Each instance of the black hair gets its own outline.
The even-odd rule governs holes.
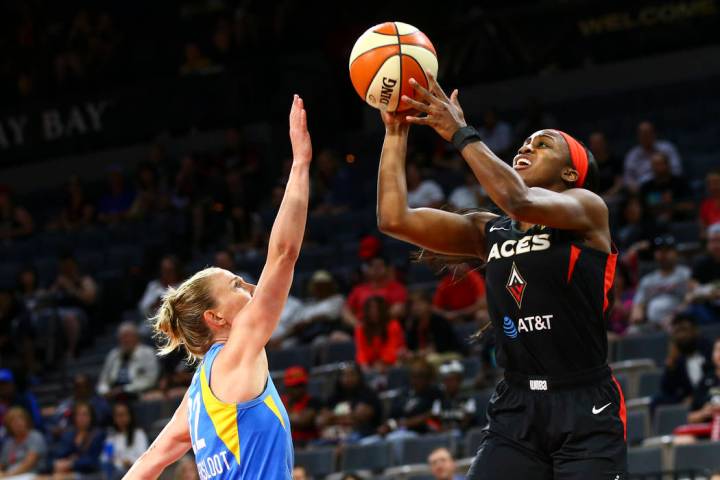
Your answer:
[[[380,296],[373,296],[366,300],[363,307],[364,312],[363,321],[363,329],[367,337],[371,340],[379,335],[383,342],[387,341],[388,332],[388,326],[391,321],[388,304],[384,297]],[[377,305],[379,318],[379,323],[375,323],[371,324],[366,321],[370,313],[370,309],[374,304]]]
[[[130,420],[129,421],[126,434],[126,445],[129,447],[133,445],[134,433],[136,429],[136,422],[134,412],[130,404],[126,402],[118,401],[113,406],[113,427],[119,434],[120,431],[114,420],[114,409],[120,406],[123,406],[127,409]]]

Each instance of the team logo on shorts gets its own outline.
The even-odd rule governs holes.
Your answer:
[[[519,309],[521,308],[522,301],[527,284],[521,275],[516,266],[515,262],[513,262],[509,278],[506,287],[508,291],[514,299]]]

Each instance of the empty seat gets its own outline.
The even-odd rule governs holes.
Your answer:
[[[668,344],[668,335],[664,333],[654,333],[625,337],[618,341],[616,351],[617,361],[644,358],[649,358],[655,361],[656,365],[662,365],[666,359]]]
[[[295,464],[304,467],[310,475],[321,478],[335,471],[335,457],[333,448],[321,448],[317,449],[305,450],[295,452]]]
[[[319,360],[320,364],[327,364],[343,362],[351,362],[355,361],[356,351],[355,343],[352,340],[347,342],[339,342],[325,343],[319,351]]]
[[[653,396],[659,393],[662,376],[662,371],[656,371],[654,372],[646,372],[641,375],[639,381],[638,396],[641,397]]]
[[[134,406],[134,411],[136,422],[139,426],[147,430],[149,430],[154,422],[159,419],[163,418],[163,401],[145,401],[139,402]]]
[[[720,469],[720,442],[704,442],[695,444],[677,446],[674,450],[674,469],[681,472],[690,470],[698,472]]]
[[[409,385],[409,370],[407,367],[400,366],[396,367],[392,367],[388,372],[387,385],[388,389],[393,389],[404,388]]]
[[[687,424],[688,410],[687,406],[679,404],[680,405],[665,405],[658,407],[655,413],[654,426],[656,435],[664,435],[671,434],[676,427]]]
[[[269,365],[271,371],[283,370],[291,366],[302,366],[309,370],[313,364],[313,358],[311,346],[300,346],[276,350],[270,350],[267,352]]]
[[[485,430],[482,428],[475,428],[468,431],[465,436],[464,443],[464,457],[474,457],[476,454],[483,439],[485,435]]]
[[[646,438],[648,425],[648,412],[644,409],[628,412],[627,417],[627,443],[630,445],[638,445]]]
[[[367,445],[353,445],[346,447],[341,460],[341,468],[346,471],[350,470],[367,469],[375,471],[385,469],[391,465],[391,451],[389,443],[383,441]]]
[[[441,447],[445,447],[452,451],[453,441],[451,434],[441,434],[437,435],[428,435],[419,437],[409,438],[402,440],[399,445],[399,457],[396,462],[399,465],[427,463],[428,457],[431,452],[437,448]]]
[[[662,447],[652,447],[646,448],[639,447],[628,449],[628,472],[632,475],[658,473],[662,471]]]

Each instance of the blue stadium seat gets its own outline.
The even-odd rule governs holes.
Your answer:
[[[647,431],[649,418],[648,411],[643,409],[627,412],[627,443],[630,445],[640,445],[647,435]]]
[[[654,427],[656,435],[664,435],[671,434],[676,427],[687,424],[688,422],[688,407],[679,403],[678,405],[665,405],[659,406],[655,412]]]
[[[304,450],[295,452],[295,464],[301,466],[305,467],[309,474],[315,477],[321,478],[335,471],[335,453],[334,448],[321,448],[317,449]]]
[[[409,368],[402,366],[395,366],[388,370],[387,387],[389,389],[393,389],[404,388],[409,385]]]
[[[658,473],[662,471],[662,447],[638,447],[628,449],[628,472],[632,475],[637,475]]]
[[[473,428],[468,431],[465,435],[464,442],[464,451],[463,453],[465,457],[471,457],[475,456],[483,439],[485,435],[485,430],[482,428]]]
[[[145,401],[139,402],[134,406],[134,412],[137,424],[146,430],[150,430],[152,423],[163,417],[163,401]]]
[[[268,350],[267,354],[270,370],[273,371],[283,370],[291,366],[299,365],[304,367],[309,370],[313,365],[313,361],[312,348],[309,346],[300,346],[275,350]]]
[[[645,358],[649,358],[655,361],[656,365],[663,365],[667,354],[668,344],[668,335],[664,333],[651,333],[624,337],[617,342],[616,355],[616,361]]]
[[[449,434],[439,434],[437,435],[428,435],[405,439],[399,442],[399,458],[397,458],[395,463],[399,465],[426,463],[430,453],[437,448],[442,447],[447,447],[452,453],[453,449],[453,437]]]
[[[351,362],[355,361],[356,353],[355,343],[352,340],[347,342],[338,342],[324,343],[319,350],[318,358],[319,364],[329,364],[343,362]]]
[[[655,371],[653,372],[645,372],[641,374],[639,381],[638,397],[654,396],[660,392],[660,388],[662,376],[662,371]]]
[[[367,445],[351,445],[346,447],[341,459],[341,469],[346,471],[351,470],[367,469],[375,471],[382,470],[391,466],[391,448],[388,442],[383,441]]]
[[[702,443],[676,446],[674,450],[675,455],[674,468],[678,471],[687,471],[708,472],[720,469],[720,442],[704,442]]]

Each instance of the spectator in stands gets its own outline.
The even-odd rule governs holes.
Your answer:
[[[692,401],[688,418],[688,423],[696,423],[707,422],[711,420],[715,414],[720,413],[720,338],[715,340],[712,351],[712,358],[710,366],[706,370],[704,378],[700,381],[693,392]]]
[[[160,375],[156,386],[142,394],[141,401],[157,401],[178,399],[183,397],[192,380],[195,370],[194,366],[190,364],[181,351],[177,350],[167,355],[163,356],[159,359],[160,367]]]
[[[668,159],[672,174],[677,175],[682,175],[682,162],[676,148],[671,142],[663,140],[658,140],[653,122],[643,121],[637,126],[637,136],[638,144],[629,151],[625,157],[623,178],[625,186],[633,191],[637,191],[643,183],[652,178],[652,156],[658,152],[664,153]]]
[[[613,303],[607,325],[608,333],[609,337],[623,335],[627,330],[629,326],[630,315],[631,315],[635,290],[627,268],[622,264],[618,264],[614,281],[612,301]]]
[[[171,202],[174,207],[181,210],[187,209],[196,198],[200,189],[199,180],[200,174],[197,159],[191,154],[187,154],[181,159],[179,168],[174,180],[173,192],[171,198]]]
[[[477,180],[473,172],[466,169],[464,177],[464,184],[453,189],[449,198],[449,202],[452,207],[460,211],[471,209],[476,209],[480,208],[488,203],[488,198],[484,190]]]
[[[68,423],[75,405],[78,403],[87,403],[93,408],[93,416],[98,427],[103,427],[109,424],[111,417],[111,409],[105,398],[95,392],[94,386],[89,376],[85,374],[77,374],[73,380],[73,390],[72,395],[60,401],[53,413],[52,419],[53,427],[52,433],[56,436],[63,430],[68,427]]]
[[[320,401],[309,394],[307,388],[309,378],[307,370],[300,366],[293,366],[285,370],[284,377],[285,392],[281,397],[287,411],[292,427],[292,435],[294,446],[302,447],[319,437],[316,425],[316,418],[322,405]]]
[[[90,474],[98,472],[100,468],[100,455],[104,446],[105,434],[95,424],[92,407],[88,403],[77,402],[74,407],[72,417],[72,427],[65,432],[61,438],[57,447],[56,458],[53,465],[54,478],[68,479],[75,478],[77,474]]]
[[[410,365],[410,387],[403,389],[393,401],[388,421],[379,427],[378,432],[382,435],[389,435],[392,439],[396,430],[403,434],[409,432],[417,434],[423,434],[436,429],[437,425],[432,418],[432,407],[435,401],[442,398],[442,394],[434,383],[434,373],[433,368],[424,358],[416,358]]]
[[[361,321],[355,327],[356,361],[367,371],[374,370],[383,372],[389,367],[395,365],[399,358],[404,354],[405,346],[404,332],[399,321],[391,317],[387,302],[383,297],[376,296],[368,299],[364,305],[364,314]]]
[[[7,431],[7,435],[0,451],[0,478],[14,477],[25,474],[36,473],[45,467],[47,451],[47,446],[43,435],[33,428],[32,420],[28,412],[21,407],[13,407],[5,414],[4,425]]]
[[[696,258],[693,264],[689,291],[687,300],[694,315],[700,323],[715,323],[720,322],[720,222],[710,226],[707,230],[706,238],[707,240],[706,253]]]
[[[673,317],[671,334],[669,347],[661,382],[661,392],[653,400],[654,405],[669,403],[678,403],[687,400],[701,381],[705,372],[712,364],[711,358],[712,344],[699,334],[694,319],[686,314],[678,314]]]
[[[305,467],[298,465],[297,465],[293,467],[292,476],[292,480],[312,480],[312,478],[307,471]]]
[[[618,247],[622,253],[630,250],[637,251],[642,248],[650,246],[649,242],[654,238],[657,227],[650,217],[645,214],[642,201],[637,195],[629,195],[620,206],[622,217],[619,228],[615,236]]]
[[[434,294],[432,302],[434,312],[451,322],[473,321],[478,313],[486,310],[487,306],[485,294],[485,282],[481,274],[475,269],[471,269],[468,264],[463,263],[458,265],[444,276],[438,285]]]
[[[409,350],[419,355],[437,358],[461,354],[464,350],[451,324],[443,317],[434,312],[430,297],[426,292],[415,292],[411,297],[409,309],[410,313],[406,322],[406,342]]]
[[[622,161],[610,149],[604,132],[596,131],[589,136],[589,148],[593,155],[598,166],[597,187],[597,192],[607,201],[613,199],[620,193],[623,184],[622,179]]]
[[[108,353],[101,372],[97,387],[98,393],[112,399],[124,398],[133,398],[154,386],[157,380],[159,369],[158,361],[154,349],[141,343],[136,325],[130,322],[124,322],[118,328],[118,335],[119,345]]]
[[[644,276],[641,280],[633,301],[633,309],[630,320],[634,330],[643,330],[667,327],[668,322],[676,310],[682,303],[688,290],[690,278],[690,268],[678,264],[678,254],[675,243],[675,239],[669,235],[664,235],[656,238],[654,242],[655,248],[654,254],[658,269]]]
[[[351,172],[341,164],[338,153],[330,149],[322,149],[315,160],[311,199],[313,214],[324,214],[335,215],[349,210],[358,204],[356,189],[356,180],[352,178]]]
[[[178,461],[173,473],[173,480],[200,480],[197,467],[194,456],[191,453],[183,457]]]
[[[391,316],[398,318],[403,318],[404,305],[407,299],[407,291],[404,285],[393,278],[393,274],[385,258],[378,256],[371,259],[363,265],[365,281],[352,288],[343,311],[343,320],[354,327],[363,316],[365,303],[371,296],[382,296],[391,309]]]
[[[341,322],[342,311],[345,300],[344,296],[338,292],[337,285],[331,274],[324,270],[319,270],[314,273],[309,282],[308,287],[309,297],[298,311],[293,328],[287,335],[292,337],[301,343],[315,343],[325,341],[329,339],[333,341],[348,341],[352,339],[352,330]]]
[[[74,231],[92,225],[95,219],[95,206],[86,198],[82,184],[77,176],[74,175],[70,177],[66,186],[66,196],[63,208],[58,217],[50,223],[49,228],[54,229],[59,229],[67,231]]]
[[[5,368],[0,370],[0,426],[4,421],[4,414],[12,407],[21,407],[31,415],[32,423],[37,430],[44,431],[44,423],[37,400],[30,390],[23,390],[19,388],[16,382],[15,376],[11,370]]]
[[[180,75],[186,76],[189,75],[202,75],[218,71],[217,67],[213,65],[212,61],[203,53],[197,43],[192,42],[185,44],[184,53],[185,59],[180,68]]]
[[[695,206],[692,200],[692,193],[686,180],[682,177],[672,173],[667,155],[662,152],[655,152],[650,156],[651,168],[651,176],[641,184],[640,195],[644,203],[646,213],[650,214],[657,221],[664,223],[686,219],[695,211]]]
[[[341,480],[366,480],[365,477],[355,472],[349,472],[351,473],[344,474]]]
[[[34,230],[34,222],[32,217],[28,211],[23,207],[15,204],[11,194],[10,188],[6,185],[0,185],[0,241],[5,242],[26,237],[32,234]]]
[[[720,223],[720,168],[715,168],[707,173],[705,181],[706,187],[706,195],[700,206],[700,218],[702,227],[706,228],[713,224]]]
[[[477,423],[477,409],[475,399],[471,396],[465,395],[461,391],[465,371],[463,365],[457,359],[441,365],[438,369],[441,379],[442,398],[436,400],[432,407],[432,415],[439,425],[440,430],[460,433],[465,431]]]
[[[162,297],[166,292],[168,287],[177,287],[183,279],[182,265],[178,257],[171,255],[166,255],[161,259],[158,278],[149,282],[139,303],[138,308],[144,320],[154,316],[160,304]]]
[[[413,208],[427,207],[436,208],[441,207],[445,199],[443,191],[439,184],[431,179],[423,179],[419,167],[414,163],[408,163],[406,167],[407,191],[407,201],[408,207]]]
[[[505,157],[512,145],[513,136],[510,124],[498,118],[497,108],[491,107],[486,109],[483,115],[483,124],[477,130],[483,143],[486,145],[501,158]]]
[[[428,463],[434,480],[463,480],[466,478],[463,475],[455,474],[456,468],[455,460],[449,450],[445,447],[440,447],[431,452],[428,458]]]
[[[106,194],[101,197],[98,206],[98,217],[102,222],[111,224],[123,220],[132,206],[135,198],[135,194],[125,186],[125,181],[122,169],[118,166],[114,166],[110,168],[108,176],[108,190]]]
[[[73,359],[76,355],[82,330],[86,331],[91,317],[95,310],[98,293],[97,283],[90,275],[82,273],[74,257],[67,255],[60,259],[58,275],[50,289],[58,296],[58,313],[64,329],[67,346],[66,354]]]
[[[282,312],[278,323],[274,331],[268,344],[268,348],[278,348],[297,344],[297,341],[290,333],[293,329],[297,321],[298,314],[302,308],[303,302],[294,296],[289,295]]]
[[[144,430],[136,425],[134,415],[129,404],[122,402],[118,402],[113,407],[113,418],[112,427],[107,438],[106,443],[112,444],[112,462],[118,477],[125,474],[133,464],[146,450],[148,446],[148,440]]]
[[[347,443],[354,443],[375,433],[381,422],[383,414],[382,404],[376,392],[367,385],[362,369],[356,363],[349,363],[342,366],[333,391],[318,417],[318,425],[321,431],[321,437],[324,441],[334,443],[338,442]]]
[[[557,128],[558,122],[554,115],[546,109],[546,108],[537,97],[530,97],[525,101],[523,116],[517,124],[515,128],[515,132],[516,141],[512,145],[522,145],[525,139],[533,132],[547,128]]]
[[[159,182],[158,174],[154,167],[149,163],[145,162],[138,167],[136,182],[137,193],[127,215],[133,218],[145,218],[155,213],[167,209],[169,205],[169,198],[166,191],[163,190]]]
[[[9,366],[17,370],[22,370],[28,374],[36,374],[38,369],[35,352],[35,343],[34,338],[36,334],[30,313],[23,302],[9,291],[0,289],[0,365]]]

